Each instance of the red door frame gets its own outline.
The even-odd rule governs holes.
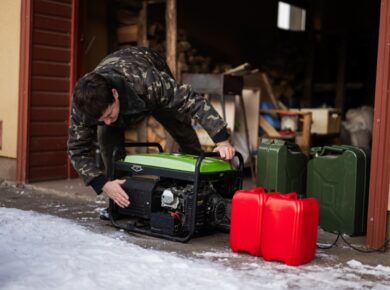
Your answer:
[[[386,221],[389,190],[390,170],[390,72],[390,0],[382,0],[380,10],[380,20],[378,50],[377,61],[376,86],[374,115],[373,136],[370,178],[369,203],[368,212],[367,237],[367,244],[369,247],[376,248],[382,247],[386,237]]]
[[[31,54],[32,16],[33,0],[21,0],[21,23],[20,50],[19,84],[18,126],[17,147],[16,170],[16,182],[21,183],[28,183],[29,179],[28,170],[29,166],[28,162],[29,158],[29,125],[30,119],[29,104],[30,100],[29,96],[30,92],[31,64]],[[77,58],[77,37],[78,33],[77,28],[77,21],[79,4],[79,0],[72,0],[71,44],[70,80],[69,85],[69,107],[70,109],[73,86],[76,78]],[[74,169],[69,160],[67,163],[67,172],[68,178],[76,176]]]
[[[32,0],[21,0],[21,23],[20,50],[19,84],[19,94],[18,117],[18,127],[16,176],[16,181],[20,183],[28,183],[28,178],[27,169],[29,168],[28,163],[28,138],[29,134],[28,130],[29,126],[29,101],[30,81],[31,69],[30,71],[31,57],[31,39],[32,17]]]
[[[70,68],[69,91],[69,112],[71,112],[72,106],[72,96],[74,85],[76,81],[77,76],[78,60],[79,62],[78,55],[78,44],[79,34],[78,27],[79,5],[79,0],[72,0],[72,12],[71,35],[71,52],[70,61],[71,59]],[[67,174],[68,178],[77,177],[78,175],[74,169],[72,164],[68,158],[67,167]],[[70,124],[70,119],[68,120],[69,124]]]

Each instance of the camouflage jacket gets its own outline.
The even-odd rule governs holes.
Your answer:
[[[216,139],[219,132],[226,131],[226,123],[204,97],[194,91],[190,85],[178,84],[174,79],[167,65],[162,57],[152,49],[132,47],[117,51],[109,55],[93,70],[110,79],[114,87],[119,91],[120,111],[118,119],[112,126],[121,126],[126,127],[137,122],[150,115],[159,108],[171,108],[181,112],[190,114],[192,118],[197,119],[215,142],[224,141]],[[80,112],[73,103],[71,113],[68,144],[68,152],[73,165],[86,185],[92,185],[98,193],[100,192],[90,183],[98,177],[102,181],[103,172],[96,167],[91,151],[97,128],[97,121],[89,119]]]

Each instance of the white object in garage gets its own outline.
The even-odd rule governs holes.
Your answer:
[[[314,134],[326,135],[327,134],[336,134],[340,133],[341,125],[341,114],[340,110],[333,108],[303,108],[301,109],[290,109],[293,111],[312,112],[312,120],[311,133]]]

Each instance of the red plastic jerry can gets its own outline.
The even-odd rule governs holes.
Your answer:
[[[254,256],[261,256],[262,231],[263,223],[263,217],[264,205],[267,199],[276,196],[280,196],[280,198],[293,199],[297,199],[297,193],[282,194],[274,192],[272,193],[266,193],[264,187],[257,187],[249,190],[240,190],[235,193],[232,200],[230,234],[230,247],[235,252],[246,252]]]
[[[262,213],[263,205],[267,196],[263,187],[258,187],[250,190],[240,190],[235,193],[232,200],[230,233],[230,247],[235,252],[246,252],[256,256],[261,256],[261,235]]]
[[[261,245],[261,249],[262,257],[268,261],[275,260],[284,262],[288,265],[295,266],[310,262],[315,256],[319,216],[319,205],[316,199],[312,198],[302,199],[287,199],[275,196],[266,200],[263,211],[263,218],[262,233],[263,239]]]

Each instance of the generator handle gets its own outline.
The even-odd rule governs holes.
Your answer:
[[[206,157],[220,157],[220,154],[217,152],[202,152],[199,157],[203,156],[202,160],[203,159]],[[236,151],[234,156],[233,157],[233,158],[236,157],[239,159],[239,170],[242,170],[244,165],[243,158],[241,154],[241,153]]]
[[[122,150],[127,147],[157,147],[160,153],[163,152],[163,148],[162,148],[161,144],[160,144],[156,142],[126,142],[116,146],[113,151],[112,158],[112,162],[110,170],[108,173],[110,180],[113,180],[115,176],[115,163],[117,160],[118,153]]]
[[[239,183],[238,185],[239,189],[242,189],[243,184],[244,170],[244,162],[243,157],[241,153],[236,151],[235,153],[235,157],[237,157],[239,161],[239,165],[238,169],[239,173]]]
[[[237,158],[239,162],[238,166],[239,176],[239,182],[238,187],[241,188],[242,188],[243,179],[244,161],[241,153],[236,151],[234,157],[238,157]],[[218,152],[204,152],[199,156],[198,160],[199,160],[201,156],[202,161],[205,157],[218,157],[220,156]],[[199,171],[197,172],[200,172],[200,163],[199,166]],[[195,165],[196,169],[198,164]]]
[[[202,152],[199,156],[196,162],[195,167],[194,191],[194,200],[192,210],[192,220],[190,230],[188,234],[185,239],[185,241],[188,241],[194,233],[195,232],[196,216],[196,208],[198,196],[199,187],[200,179],[200,169],[202,161],[207,157],[216,157],[220,156],[219,153],[215,152]],[[236,152],[235,155],[239,160],[239,188],[242,188],[243,176],[243,159],[242,155],[238,152]]]

